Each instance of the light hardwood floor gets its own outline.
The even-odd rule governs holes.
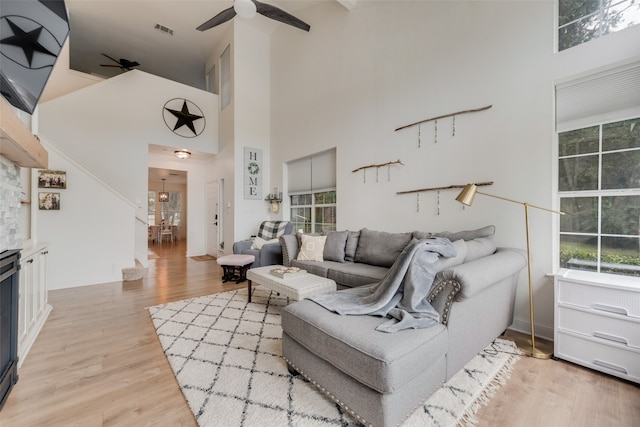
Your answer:
[[[159,258],[149,260],[149,277],[136,282],[122,282],[52,291],[49,296],[53,311],[20,370],[20,378],[0,414],[0,426],[83,426],[196,426],[195,421],[179,389],[153,329],[146,307],[172,301],[235,289],[246,285],[222,284],[220,279],[222,272],[215,261],[195,261],[185,256],[184,243],[152,247]],[[640,387],[561,361],[543,361],[524,358],[517,362],[511,378],[478,413],[479,427],[505,426],[640,426]]]

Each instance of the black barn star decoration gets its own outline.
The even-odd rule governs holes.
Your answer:
[[[52,56],[54,59],[58,56],[43,46],[38,40],[44,27],[40,26],[30,31],[25,31],[17,25],[17,24],[7,17],[6,20],[13,33],[13,35],[0,40],[0,44],[12,45],[22,49],[27,59],[29,67],[30,69],[32,65],[33,56],[35,52]]]
[[[193,136],[197,136],[199,134],[196,130],[194,125],[194,121],[201,119],[203,119],[203,116],[191,113],[187,104],[187,100],[183,100],[182,108],[178,110],[167,107],[165,107],[165,110],[171,113],[177,120],[172,130],[177,133],[177,132],[181,127],[185,126],[189,128],[193,134]],[[170,127],[168,123],[166,124]]]

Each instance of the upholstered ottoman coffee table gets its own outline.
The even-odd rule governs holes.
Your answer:
[[[332,291],[336,291],[336,283],[331,279],[326,278],[308,273],[300,274],[284,278],[278,277],[270,272],[274,269],[285,269],[286,267],[275,265],[271,265],[247,270],[248,288],[248,302],[251,302],[252,286],[253,282],[279,294],[295,300],[301,300],[309,297],[315,294]]]

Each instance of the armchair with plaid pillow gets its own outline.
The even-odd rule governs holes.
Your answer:
[[[278,239],[281,235],[287,234],[291,234],[292,228],[292,224],[288,221],[263,221],[259,228],[258,234],[252,238],[233,243],[233,254],[249,254],[255,256],[255,261],[251,267],[258,267],[270,265],[282,265],[283,259],[281,246]]]

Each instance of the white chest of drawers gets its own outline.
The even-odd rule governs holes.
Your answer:
[[[554,356],[634,382],[640,383],[640,278],[561,269],[555,277],[554,342]]]

